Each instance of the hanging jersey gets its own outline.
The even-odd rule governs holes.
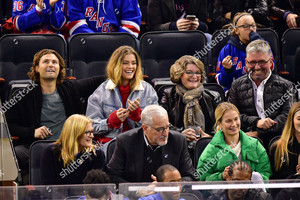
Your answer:
[[[137,0],[70,0],[68,6],[68,10],[70,22],[68,26],[71,35],[79,33],[109,32],[126,32],[131,34],[137,37],[140,31],[141,13]]]
[[[59,0],[55,4],[54,8],[51,8],[50,3],[49,5],[49,0],[43,0],[43,9],[39,10],[36,5],[36,0],[13,0],[13,11],[12,15],[13,19],[13,23],[17,30],[23,32],[30,33],[36,30],[40,29],[44,29],[49,30],[53,32],[57,32],[63,27],[66,22],[65,9],[65,0]]]

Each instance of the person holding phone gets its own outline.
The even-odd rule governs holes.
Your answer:
[[[181,31],[194,30],[200,30],[206,33],[208,29],[205,23],[207,16],[207,0],[149,0],[148,5],[148,19],[150,26],[150,30],[162,31],[169,30],[177,30]]]
[[[86,115],[93,119],[93,126],[95,133],[95,138],[103,143],[105,143],[116,137],[120,133],[142,125],[140,122],[142,109],[148,105],[157,104],[158,100],[156,92],[152,86],[143,80],[140,57],[136,51],[131,46],[122,46],[115,50],[110,58],[106,68],[106,72],[109,79],[102,83],[89,98],[87,108]]]

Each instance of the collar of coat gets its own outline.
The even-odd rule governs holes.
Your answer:
[[[110,90],[112,90],[118,86],[114,84],[111,80],[112,79],[109,79],[105,87],[105,89]],[[135,87],[134,90],[144,90],[144,88],[142,84],[142,81],[140,81],[140,85]]]
[[[239,132],[241,144],[242,144],[242,150],[241,152],[242,156],[242,160],[244,160],[247,156],[247,159],[257,163],[259,162],[258,157],[259,159],[259,155],[257,154],[258,146],[260,142],[256,139],[246,135],[241,129]],[[210,143],[213,145],[222,149],[229,148],[231,153],[235,154],[234,152],[229,145],[227,145],[224,139],[224,135],[222,131],[218,131],[213,138]]]

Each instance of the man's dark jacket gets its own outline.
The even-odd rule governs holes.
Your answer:
[[[145,145],[143,129],[141,128],[136,128],[121,134],[117,137],[116,142],[115,150],[112,157],[107,166],[107,171],[110,176],[111,182],[117,183],[126,182],[142,182],[142,179],[144,170],[143,162],[144,164],[144,147]],[[170,130],[167,144],[161,147],[162,149],[162,165],[166,164],[170,164],[177,168],[184,180],[193,180],[193,169],[192,162],[189,156],[186,140],[185,136],[184,136],[177,132]]]
[[[256,128],[257,121],[260,119],[256,110],[254,99],[254,91],[253,86],[248,74],[247,74],[234,81],[228,95],[228,101],[236,105],[240,113],[241,121],[241,128],[244,132],[253,131],[258,131],[258,136],[263,137],[272,138],[277,135],[280,135],[282,131],[288,115],[289,110],[292,105],[296,100],[295,93],[295,89],[293,83],[277,75],[272,74],[266,83],[264,87],[263,98],[264,96],[264,108],[266,116],[277,122],[274,126],[266,130]]]

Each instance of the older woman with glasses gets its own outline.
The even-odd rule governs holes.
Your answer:
[[[224,46],[220,52],[218,59],[216,73],[217,71],[216,80],[224,89],[226,93],[229,90],[233,81],[239,77],[247,73],[247,70],[245,62],[246,54],[246,46],[252,41],[259,39],[264,39],[256,33],[256,24],[252,15],[248,13],[244,12],[239,12],[241,13],[236,13],[233,19],[232,28],[232,35],[228,43]]]
[[[170,74],[172,82],[176,83],[176,86],[165,90],[160,103],[168,112],[170,123],[185,136],[190,143],[189,147],[193,147],[193,143],[201,137],[209,136],[214,134],[213,126],[215,122],[214,110],[221,100],[219,94],[208,90],[204,88],[203,83],[205,79],[204,64],[199,60],[192,56],[186,55],[177,60],[171,67]]]
[[[84,115],[74,114],[69,117],[64,124],[60,137],[56,142],[45,149],[41,159],[41,174],[42,184],[46,185],[51,184],[81,184],[88,171],[92,169],[103,169],[105,165],[105,157],[103,152],[99,147],[92,145],[92,140],[94,136],[94,131],[92,125],[92,120]]]

